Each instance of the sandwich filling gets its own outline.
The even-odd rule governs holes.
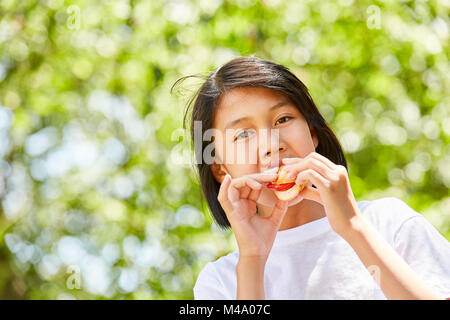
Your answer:
[[[279,184],[270,182],[267,184],[267,188],[271,189],[275,191],[283,191],[287,190],[291,188],[295,185],[295,182],[285,183]]]
[[[276,181],[270,182],[266,185],[270,190],[274,191],[275,195],[281,200],[285,201],[289,201],[295,199],[299,193],[306,186],[307,182],[306,179],[301,185],[297,185],[295,182],[296,179],[287,179],[287,173],[284,168],[284,166],[280,166],[278,173],[278,177]]]

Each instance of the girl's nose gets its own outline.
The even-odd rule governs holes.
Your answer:
[[[265,159],[269,157],[271,158],[275,156],[280,156],[278,155],[286,149],[283,147],[279,147],[277,152],[274,154],[273,155],[271,150],[269,150],[267,151],[264,156]]]
[[[281,160],[280,153],[281,153],[285,151],[285,147],[279,147],[277,151],[276,152],[272,152],[272,150],[269,150],[264,153],[264,157],[260,160],[260,165],[264,168],[268,168],[279,167],[281,164],[280,158]]]

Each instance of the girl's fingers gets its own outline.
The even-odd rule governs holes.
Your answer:
[[[299,196],[303,197],[303,198],[317,202],[323,205],[323,202],[320,195],[320,192],[316,189],[309,186],[305,186],[305,187],[299,194]]]
[[[234,179],[231,184],[231,187],[236,188],[242,188],[248,186],[248,187],[257,189],[257,188],[261,187],[261,183],[250,177],[242,177],[240,178]]]
[[[238,201],[241,199],[249,199],[254,200],[258,199],[262,188],[262,184],[267,182],[274,181],[278,177],[278,173],[270,173],[264,172],[264,173],[249,175],[237,178],[232,180],[228,173],[227,174],[220,188],[218,198],[222,199],[223,202],[226,203],[225,199],[232,203]],[[272,172],[276,172],[279,170],[277,168],[273,168],[268,171]]]
[[[263,186],[260,183],[248,177],[241,177],[243,178],[238,178],[232,181],[230,186],[228,195],[231,202],[235,202],[242,198],[241,193],[244,190],[239,190],[247,186],[251,189],[259,189]],[[248,197],[248,194],[245,196]]]
[[[273,181],[277,179],[278,177],[278,173],[263,173],[259,174],[251,175],[250,177],[261,183],[264,183]]]
[[[278,200],[275,205],[270,216],[267,218],[270,219],[273,223],[273,224],[279,227],[283,219],[285,214],[287,211],[287,206],[288,202],[286,201],[284,201]]]
[[[324,178],[332,180],[337,177],[333,170],[329,168],[326,164],[316,158],[312,156],[306,159],[297,162],[290,165],[286,165],[287,177],[290,178],[295,179],[298,173],[308,169],[312,169],[323,176]]]
[[[227,174],[221,184],[217,198],[223,209],[224,209],[225,213],[230,209],[231,209],[231,205],[229,201],[228,195],[228,191],[231,181],[231,175]]]
[[[248,194],[248,199],[256,202],[258,199],[262,191],[262,188],[258,189],[255,189],[251,190],[249,196]]]
[[[252,199],[259,197],[259,193],[256,193],[253,191],[262,189],[262,184],[267,182],[274,181],[278,177],[278,173],[262,173],[260,174],[256,174],[244,176],[233,180],[230,186],[229,195],[229,200],[232,202],[238,201],[240,199],[247,199],[251,196]]]
[[[335,163],[334,163],[326,157],[316,152],[312,152],[311,155],[313,157],[317,159],[326,165],[331,169],[335,169],[336,165]]]
[[[306,160],[307,159],[312,158],[316,159],[321,162],[325,165],[330,169],[335,169],[336,165],[330,160],[324,156],[316,152],[311,152],[304,158],[286,158],[282,159],[283,164],[287,164],[286,165],[295,163]]]
[[[308,169],[303,171],[298,174],[296,182],[298,184],[300,181],[300,185],[303,180],[308,180],[318,188],[321,189],[325,188],[329,188],[330,184],[330,181],[326,179],[321,175],[319,173],[312,169]]]
[[[240,191],[240,198],[243,199],[247,199],[252,191],[253,189],[247,186],[243,187]]]
[[[275,167],[270,169],[269,169],[262,172],[262,174],[269,173],[269,174],[272,173],[278,173],[279,167]]]

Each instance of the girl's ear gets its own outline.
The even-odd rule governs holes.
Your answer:
[[[318,137],[315,129],[314,126],[313,127],[310,123],[309,127],[311,135],[313,142],[315,150],[316,149],[319,143]]]
[[[218,181],[219,183],[223,183],[222,182],[225,177],[227,173],[226,169],[224,168],[223,164],[218,164],[214,162],[210,167],[213,175],[217,182]]]

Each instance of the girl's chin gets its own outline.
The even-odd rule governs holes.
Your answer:
[[[295,205],[302,201],[305,198],[300,195],[298,195],[298,196],[293,199],[294,200],[288,201],[288,207],[291,206]]]

